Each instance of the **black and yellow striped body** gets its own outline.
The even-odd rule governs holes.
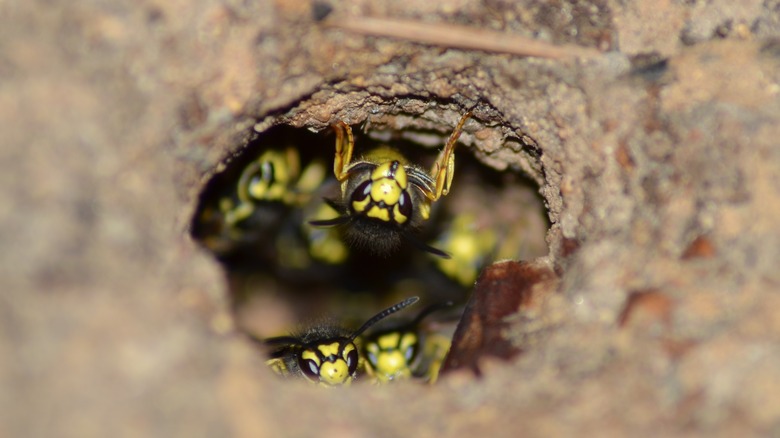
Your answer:
[[[387,332],[377,333],[364,340],[363,349],[365,353],[366,367],[369,373],[375,378],[378,383],[385,383],[395,380],[409,379],[413,375],[412,371],[420,349],[420,339],[415,331],[394,330]]]
[[[456,216],[445,228],[445,232],[434,241],[437,246],[452,256],[448,259],[436,258],[434,262],[438,270],[446,276],[465,288],[473,286],[481,269],[487,264],[495,254],[497,243],[496,233],[490,229],[478,227],[474,216],[466,212]]]
[[[454,147],[466,121],[471,116],[470,112],[462,117],[430,171],[409,163],[399,152],[386,146],[374,149],[353,161],[354,140],[350,126],[342,122],[333,125],[337,136],[334,163],[334,175],[341,184],[341,198],[329,202],[341,215],[335,218],[310,221],[315,226],[345,225],[345,237],[355,245],[365,248],[374,253],[384,255],[395,250],[405,240],[424,250],[446,259],[449,255],[418,240],[415,235],[421,224],[430,218],[431,204],[449,192],[454,172]]]
[[[209,249],[219,255],[227,254],[241,246],[261,239],[285,220],[290,209],[298,207],[309,201],[313,193],[326,177],[325,168],[323,162],[311,161],[302,171],[299,154],[295,148],[268,148],[243,167],[237,179],[231,181],[227,180],[224,187],[220,189],[215,201],[203,204],[194,226],[193,234]]]
[[[284,337],[267,339],[265,343],[272,346],[282,344],[284,346],[273,352],[267,364],[278,373],[285,376],[301,376],[312,382],[325,386],[348,385],[355,379],[359,363],[359,353],[355,342],[351,339],[349,333],[338,327],[317,327],[298,337]]]
[[[417,302],[418,297],[411,297],[382,311],[371,318],[353,333],[341,327],[333,325],[317,325],[296,336],[288,336],[257,340],[270,347],[274,348],[267,363],[271,369],[282,376],[303,377],[309,381],[327,387],[348,385],[356,378],[361,360],[361,354],[355,339],[367,329],[386,317]]]
[[[193,227],[193,235],[207,248],[221,258],[246,257],[264,259],[285,270],[300,271],[308,269],[315,263],[330,265],[343,263],[348,256],[348,250],[336,230],[316,229],[303,220],[304,214],[336,214],[323,198],[322,191],[327,182],[326,168],[322,160],[312,159],[302,162],[296,147],[268,148],[242,168],[239,176],[224,189],[214,202],[202,205]]]
[[[430,216],[430,201],[424,196],[424,192],[432,190],[433,181],[425,171],[407,163],[403,156],[396,151],[387,147],[374,150],[358,161],[352,163],[346,171],[351,176],[342,183],[342,198],[345,202],[339,206],[343,216],[351,218],[349,226],[344,230],[348,240],[369,249],[373,253],[384,254],[393,250],[400,246],[405,235],[412,233]]]
[[[421,322],[429,313],[448,307],[451,303],[430,306],[422,311],[414,320],[405,324],[374,331],[362,338],[360,344],[366,370],[375,382],[380,384],[413,378],[419,378],[434,383],[438,377],[439,370],[449,349],[450,341],[447,337],[424,329]]]

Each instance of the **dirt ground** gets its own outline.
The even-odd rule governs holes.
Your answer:
[[[598,436],[780,435],[780,153],[780,3],[776,0],[617,1],[431,0],[422,3],[367,0],[327,4],[296,0],[140,0],[61,2],[0,2],[0,177],[6,198],[0,204],[0,386],[0,436],[323,436]],[[380,387],[356,384],[346,390],[325,390],[274,378],[255,349],[235,330],[221,268],[189,235],[190,222],[204,184],[252,133],[279,123],[321,131],[337,120],[382,127],[449,133],[462,113],[474,107],[461,144],[489,167],[526,174],[539,188],[550,223],[547,255],[524,263],[493,266],[478,283],[446,373],[435,387],[407,384]],[[486,43],[499,38],[442,28],[443,23],[538,40],[566,50],[528,57]],[[406,29],[397,22],[422,24],[440,39],[432,42],[414,32],[382,37],[388,29]],[[521,353],[502,358],[497,345]],[[455,42],[463,34],[476,48]]]

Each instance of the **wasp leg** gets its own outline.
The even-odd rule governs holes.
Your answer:
[[[435,186],[432,192],[425,192],[426,197],[431,201],[437,201],[440,197],[448,194],[454,174],[454,156],[453,151],[456,143],[461,134],[462,129],[466,122],[471,116],[473,112],[469,111],[461,117],[459,122],[449,138],[444,148],[439,155],[431,171],[431,176],[435,181]]]
[[[293,204],[298,202],[293,188],[294,180],[297,180],[297,184],[301,184],[301,159],[297,149],[289,147],[284,150],[284,159],[287,166],[287,181],[285,182],[288,190],[285,190],[284,193],[279,195],[279,198],[283,199],[285,203]]]
[[[295,185],[295,189],[297,193],[306,194],[310,194],[316,191],[322,184],[326,177],[326,165],[320,160],[314,160],[303,169],[297,182]]]
[[[431,384],[435,384],[438,379],[441,368],[451,345],[451,341],[445,336],[438,334],[432,334],[425,340],[423,355],[426,368],[424,375],[425,379]]]
[[[283,359],[279,358],[273,358],[266,361],[266,365],[275,373],[281,376],[286,377],[290,375],[290,371],[287,367]]]
[[[334,174],[338,181],[343,183],[348,177],[348,169],[350,165],[354,146],[354,140],[351,127],[342,121],[339,121],[332,126],[336,133],[336,152],[334,162]]]
[[[220,201],[220,209],[223,213],[225,217],[225,221],[231,228],[251,215],[255,209],[255,205],[249,190],[249,179],[262,167],[258,159],[250,163],[243,171],[238,182],[236,194],[239,201],[236,206],[228,197]]]

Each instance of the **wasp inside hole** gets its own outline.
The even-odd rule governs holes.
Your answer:
[[[411,297],[384,310],[371,318],[355,331],[350,333],[342,327],[329,325],[318,325],[310,328],[299,335],[270,338],[263,340],[252,337],[256,341],[272,347],[276,347],[267,363],[274,371],[283,376],[301,376],[312,382],[326,387],[348,385],[356,378],[362,355],[355,341],[364,331],[383,319],[417,302],[419,297]]]
[[[208,196],[202,197],[192,228],[193,236],[218,257],[223,259],[235,254],[247,253],[243,250],[257,251],[261,247],[260,243],[269,241],[268,237],[286,221],[290,211],[308,204],[326,177],[325,163],[314,158],[302,164],[298,151],[294,147],[278,148],[267,148],[256,158],[243,165],[237,178],[233,169],[228,176],[219,175],[210,182]]]
[[[348,254],[347,245],[343,242],[337,229],[311,227],[303,218],[317,214],[334,214],[332,209],[322,198],[338,192],[338,185],[320,151],[305,146],[319,141],[318,135],[281,125],[257,136],[246,144],[243,152],[228,159],[224,168],[212,177],[201,195],[196,213],[191,224],[192,236],[225,266],[231,279],[242,281],[252,275],[270,274],[281,278],[299,280],[304,283],[321,278],[331,278],[338,273]]]
[[[443,258],[449,258],[450,254],[424,243],[415,236],[416,230],[431,217],[431,204],[449,193],[454,175],[454,147],[468,118],[473,114],[470,110],[460,120],[429,172],[414,164],[409,163],[397,150],[384,146],[371,150],[353,162],[354,140],[350,126],[343,122],[333,125],[337,137],[334,164],[334,175],[341,184],[341,199],[327,201],[339,214],[337,218],[309,221],[313,226],[331,226],[344,225],[345,237],[355,246],[367,248],[374,253],[384,255],[397,249],[404,240],[423,250]]]
[[[435,383],[438,377],[439,371],[450,346],[450,338],[441,334],[425,329],[422,325],[422,320],[432,313],[442,310],[452,306],[452,301],[428,306],[424,309],[411,321],[393,325],[375,330],[365,336],[361,340],[361,351],[365,359],[364,365],[367,373],[372,377],[375,383],[381,384],[413,378],[419,378],[431,383]]]

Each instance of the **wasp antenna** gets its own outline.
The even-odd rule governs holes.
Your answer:
[[[344,208],[339,202],[333,199],[327,198],[323,198],[323,201],[329,206],[338,212],[343,212]]]
[[[247,338],[248,336],[249,340],[257,344],[264,345],[268,345],[266,341],[268,340],[258,337],[251,333],[247,333]]]
[[[307,221],[310,225],[318,227],[327,227],[343,225],[350,221],[350,216],[339,216],[332,219],[321,220],[317,220]]]
[[[418,249],[429,253],[445,259],[450,259],[451,255],[448,253],[436,248],[426,244],[418,239],[414,235],[407,233],[402,234],[406,240]]]
[[[415,326],[420,323],[423,319],[432,313],[450,307],[454,305],[454,301],[446,301],[448,302],[438,303],[430,305],[421,311],[409,325],[411,326]]]
[[[419,297],[413,296],[378,313],[367,321],[356,331],[350,336],[349,340],[352,341],[369,328],[381,320],[415,303],[419,300]]]
[[[290,336],[282,336],[263,339],[258,338],[250,334],[250,339],[256,342],[271,346],[275,345],[286,344],[290,344],[295,343],[299,341],[296,337]]]
[[[323,201],[329,206],[341,214],[341,215],[335,218],[322,220],[316,220],[308,221],[309,225],[320,227],[329,227],[343,225],[349,222],[351,218],[348,214],[343,214],[344,212],[343,206],[337,201],[329,198],[323,198]]]

